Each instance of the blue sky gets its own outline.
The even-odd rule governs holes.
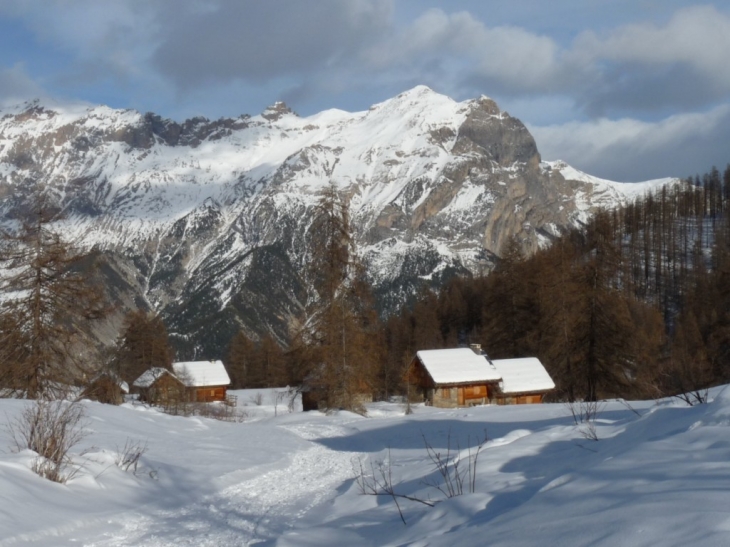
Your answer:
[[[0,5],[0,105],[41,97],[94,103],[153,112],[179,120],[199,114],[211,118],[257,113],[276,100],[284,100],[302,116],[332,107],[359,111],[420,83],[460,100],[485,94],[495,99],[501,107],[525,122],[534,134],[544,159],[562,159],[592,174],[622,181],[704,172],[714,164],[722,168],[730,161],[730,1],[701,3],[678,0],[519,0],[486,2],[482,0],[113,0],[4,0]]]

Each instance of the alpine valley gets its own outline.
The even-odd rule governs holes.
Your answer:
[[[180,124],[153,114],[84,105],[60,105],[37,101],[0,111],[0,219],[6,223],[23,218],[32,206],[31,197],[39,186],[45,188],[53,206],[61,212],[58,229],[79,246],[92,251],[117,312],[97,336],[112,341],[125,311],[133,308],[156,309],[165,319],[180,358],[220,358],[232,335],[241,328],[254,336],[269,331],[283,342],[312,297],[307,264],[311,251],[313,210],[324,188],[333,183],[349,203],[357,251],[366,267],[383,314],[396,309],[426,282],[436,286],[454,275],[489,271],[504,242],[516,235],[527,252],[547,244],[564,229],[580,224],[599,207],[614,207],[676,178],[629,184],[606,181],[582,173],[562,162],[542,162],[535,141],[523,124],[485,97],[459,103],[422,85],[361,112],[325,111],[303,119],[278,102],[259,115],[217,120],[196,117]]]

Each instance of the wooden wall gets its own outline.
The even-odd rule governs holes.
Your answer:
[[[535,404],[542,403],[543,398],[543,394],[521,394],[519,395],[514,395],[497,397],[496,400],[497,404],[501,405],[518,404]]]
[[[427,397],[428,401],[435,407],[444,408],[455,408],[494,403],[501,405],[524,404],[538,404],[543,402],[543,393],[521,394],[507,396],[496,393],[494,387],[488,384],[477,385],[438,387],[433,388]]]
[[[477,384],[475,385],[441,387],[437,387],[432,390],[433,396],[428,398],[434,407],[445,408],[455,408],[489,403],[489,386],[486,384]]]
[[[200,387],[190,388],[191,396],[191,400],[197,402],[225,401],[227,388],[224,386],[207,386],[205,387]]]
[[[140,399],[150,403],[163,405],[175,402],[182,402],[186,397],[185,388],[180,381],[168,374],[162,374],[152,385],[145,389],[140,390]]]

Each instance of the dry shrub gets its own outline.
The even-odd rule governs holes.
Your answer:
[[[147,450],[147,442],[135,441],[128,438],[125,443],[124,447],[120,449],[117,446],[117,451],[115,459],[115,465],[126,472],[132,471],[132,473],[136,475],[140,458]]]
[[[228,404],[221,404],[213,402],[214,403],[197,403],[192,405],[191,415],[194,415],[228,422],[241,423],[247,419],[248,415],[244,410]]]
[[[596,425],[596,420],[606,404],[600,401],[577,401],[566,403],[576,425],[583,436],[587,439],[596,441],[599,440]]]
[[[40,476],[59,483],[64,483],[75,475],[76,470],[72,469],[72,460],[68,452],[86,436],[83,430],[84,422],[84,408],[78,404],[60,400],[48,400],[40,399],[25,407],[19,417],[9,423],[8,428],[14,447],[17,451],[29,449],[39,454],[32,466],[32,470]]]
[[[422,433],[426,451],[440,478],[422,482],[427,486],[437,489],[448,499],[467,493],[476,493],[476,475],[479,454],[489,440],[485,429],[483,437],[476,437],[476,444],[472,446],[470,437],[467,442],[466,457],[462,458],[462,451],[457,440],[456,447],[452,448],[450,430],[447,439],[447,451],[443,454],[436,450]],[[434,507],[436,502],[396,492],[392,474],[392,461],[389,447],[387,459],[371,461],[369,472],[359,458],[352,461],[355,482],[361,495],[382,496],[392,497],[404,526],[406,521],[398,500],[403,499]]]

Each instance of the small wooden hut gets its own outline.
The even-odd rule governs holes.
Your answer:
[[[139,400],[147,403],[166,406],[168,405],[186,401],[187,397],[186,388],[184,384],[170,370],[159,367],[154,367],[144,372],[139,378],[133,382],[133,386],[139,394]]]
[[[210,361],[180,362],[173,363],[173,370],[177,378],[185,385],[190,402],[203,402],[222,401],[226,400],[227,389],[231,382],[224,365],[220,360]]]

